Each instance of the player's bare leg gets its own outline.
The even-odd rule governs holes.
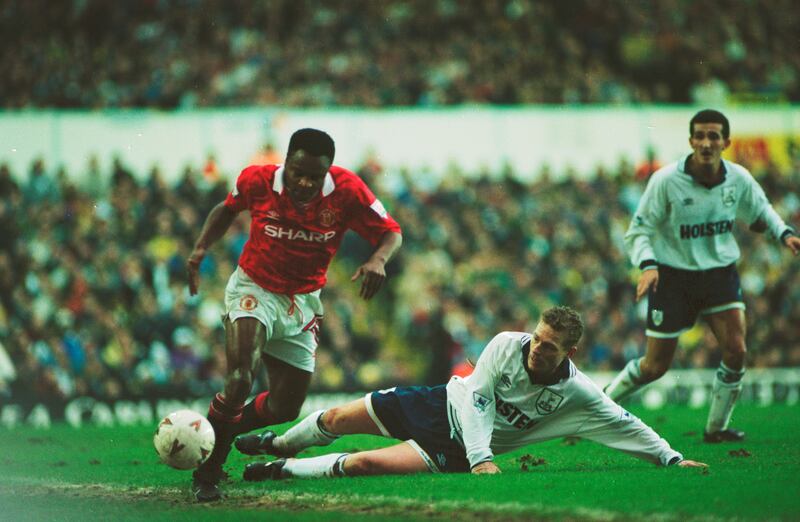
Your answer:
[[[290,477],[307,478],[396,474],[410,474],[430,471],[428,465],[413,446],[406,441],[389,447],[351,454],[343,453],[334,453],[316,457],[299,459],[295,458],[277,460],[272,462],[250,464],[246,467],[244,475],[245,480],[254,480],[277,479]]]
[[[663,338],[647,337],[647,343],[646,352],[639,365],[640,371],[640,380],[645,384],[656,380],[662,377],[669,369],[674,357],[678,342],[678,338]]]
[[[208,418],[214,428],[216,438],[214,449],[209,457],[193,474],[193,489],[198,500],[203,501],[217,500],[221,497],[218,485],[223,473],[222,466],[230,450],[235,426],[241,419],[243,405],[250,392],[256,367],[259,360],[256,355],[266,336],[264,325],[254,318],[244,317],[235,321],[225,320],[226,342],[226,357],[227,367],[224,391],[216,395],[210,404]]]
[[[235,428],[236,434],[242,434],[260,428],[289,421],[296,419],[307,395],[312,373],[295,367],[274,357],[264,354],[262,360],[267,371],[269,390],[260,393],[250,402],[245,405],[241,421]]]
[[[627,398],[647,384],[660,378],[667,372],[672,362],[678,342],[678,338],[663,338],[647,337],[646,353],[644,357],[629,361],[625,368],[619,373],[605,389],[609,397],[618,402]]]
[[[311,372],[305,371],[270,356],[266,355],[262,358],[267,369],[270,393],[267,399],[267,406],[272,417],[270,424],[288,422],[296,419],[307,396],[312,376]]]
[[[399,444],[385,448],[352,454],[345,459],[343,466],[344,475],[349,476],[392,474],[409,474],[429,471],[428,465],[419,454],[407,441]]]
[[[382,435],[381,431],[370,415],[366,405],[366,399],[362,398],[343,405],[331,408],[325,411],[321,418],[321,424],[328,431],[337,435],[354,434],[361,434]]]
[[[266,454],[278,456],[292,456],[311,446],[324,446],[330,444],[342,435],[349,434],[365,434],[382,435],[380,429],[372,419],[367,409],[365,399],[359,399],[344,405],[314,412],[280,436],[271,431],[267,431],[259,435],[251,435],[238,437],[236,441],[236,447],[243,453],[251,455]]]
[[[262,359],[267,369],[270,390],[259,394],[245,406],[243,417],[236,434],[246,433],[255,429],[290,421],[296,419],[307,395],[312,373],[295,367],[285,362],[265,354]],[[293,455],[295,453],[273,449],[272,442],[276,435],[271,429],[257,435],[239,435],[233,443],[240,452],[250,455],[269,454],[279,456]]]
[[[706,442],[738,441],[744,439],[744,433],[740,431],[731,429],[728,426],[736,401],[741,391],[746,351],[745,337],[746,333],[746,327],[743,310],[737,308],[722,311],[707,315],[706,318],[717,340],[722,351],[722,360],[715,376],[712,392],[711,403],[704,436]]]

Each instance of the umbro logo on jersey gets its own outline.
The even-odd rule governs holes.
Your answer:
[[[682,202],[684,206],[689,206],[694,204],[694,199],[692,198],[684,198]]]
[[[272,220],[280,220],[280,216],[279,213],[273,210],[269,210],[266,214],[266,218]]]
[[[504,374],[503,374],[500,379],[501,384],[507,387],[511,387],[511,380],[508,375]]]
[[[436,460],[438,465],[440,469],[444,469],[446,467],[447,461],[446,457],[444,453],[437,453],[436,456]]]

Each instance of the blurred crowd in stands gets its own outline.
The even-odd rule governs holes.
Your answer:
[[[466,357],[474,359],[497,330],[530,330],[543,307],[566,303],[580,310],[588,327],[576,358],[585,370],[615,370],[644,350],[644,305],[632,302],[637,273],[622,252],[622,237],[647,179],[636,178],[636,166],[623,162],[611,173],[598,168],[587,182],[570,172],[556,176],[544,169],[533,183],[521,182],[507,167],[485,172],[462,172],[453,166],[436,187],[420,183],[426,173],[385,169],[376,158],[369,158],[357,169],[404,228],[405,244],[390,266],[387,286],[369,304],[358,298],[358,287],[348,279],[371,248],[351,233],[331,268],[329,284],[322,297],[327,310],[312,388],[318,391],[359,390],[401,383],[442,383]],[[168,187],[158,169],[134,175],[118,160],[110,173],[101,172],[94,157],[84,173],[67,173],[37,160],[25,176],[15,177],[4,164],[0,168],[0,400],[57,403],[80,395],[104,399],[207,396],[221,389],[224,372],[223,333],[220,318],[224,287],[248,234],[248,217],[242,215],[203,263],[200,295],[189,297],[183,265],[209,209],[224,198],[237,173],[217,173],[211,160],[201,169],[187,167],[177,184]],[[739,234],[744,254],[740,268],[748,309],[748,367],[800,366],[800,264],[773,239],[744,231]],[[769,164],[754,171],[780,213],[796,225],[800,222],[799,157],[795,168],[786,173]],[[707,329],[699,326],[684,335],[674,366],[686,368],[717,367],[719,354]]]
[[[0,48],[0,108],[189,108],[247,105],[338,107],[448,106],[466,104],[694,103],[713,107],[727,101],[800,101],[799,10],[791,0],[615,2],[572,0],[567,2],[420,0],[274,0],[270,2],[31,0],[4,2],[0,7],[0,25],[6,44]],[[426,173],[384,168],[376,158],[367,158],[358,169],[404,229],[405,241],[398,258],[389,265],[388,285],[370,304],[362,301],[349,277],[371,249],[355,235],[347,235],[323,295],[326,311],[314,390],[360,390],[401,383],[441,383],[500,329],[530,330],[540,310],[554,304],[569,304],[582,312],[588,327],[576,360],[587,370],[615,370],[644,349],[644,304],[632,300],[637,273],[622,252],[622,237],[656,157],[640,167],[623,162],[610,173],[599,168],[590,177],[542,171],[532,183],[522,182],[507,166],[484,172],[463,172],[453,166],[440,184],[425,183]],[[39,159],[23,174],[0,164],[0,402],[61,402],[80,395],[101,398],[209,396],[223,387],[222,292],[248,234],[248,220],[242,216],[203,264],[200,295],[188,296],[183,265],[209,209],[226,195],[237,173],[218,171],[211,156],[201,168],[187,167],[176,184],[167,184],[160,171],[132,172],[118,160],[108,173],[91,157],[84,172],[66,172]],[[800,265],[772,239],[746,232],[738,234],[744,255],[739,267],[748,307],[749,367],[800,366]],[[800,224],[800,153],[794,150],[793,166],[783,171],[768,163],[753,170],[782,216]],[[716,367],[719,355],[706,328],[698,327],[683,335],[675,366]]]
[[[748,101],[800,101],[800,54],[796,49],[800,12],[793,0],[616,2],[503,0],[460,2],[456,0],[290,0],[217,2],[212,0],[110,2],[101,0],[44,1],[5,1],[0,8],[0,21],[5,43],[0,51],[3,80],[0,84],[0,106],[7,108],[54,107],[108,108],[123,107],[181,108],[265,104],[292,106],[432,106],[462,104],[694,103],[714,106],[730,98]]]

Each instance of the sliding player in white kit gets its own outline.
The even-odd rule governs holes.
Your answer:
[[[586,438],[660,465],[678,465],[682,467],[706,467],[703,463],[686,460],[653,430],[612,401],[571,362],[584,328],[579,315],[569,307],[555,307],[544,312],[533,334],[514,332],[501,332],[486,346],[469,378],[452,377],[448,384],[434,387],[400,387],[370,393],[364,398],[345,405],[313,413],[280,437],[269,431],[256,435],[240,436],[235,443],[238,450],[249,455],[266,454],[287,457],[312,446],[325,446],[345,434],[375,434],[405,441],[386,448],[349,454],[336,453],[310,458],[281,458],[274,461],[248,464],[244,473],[245,480],[278,479],[288,477],[323,477],[434,472],[499,473],[494,456],[541,441],[566,436]]]
[[[741,219],[755,232],[768,232],[796,255],[800,252],[800,240],[775,212],[761,187],[743,166],[722,159],[721,154],[730,144],[730,129],[728,119],[718,111],[702,110],[690,120],[690,145],[694,152],[684,159],[658,170],[651,178],[625,237],[625,243],[633,264],[642,270],[636,291],[636,301],[648,293],[647,344],[645,356],[630,361],[605,390],[612,399],[619,401],[660,377],[668,370],[674,356],[680,334],[692,327],[700,314],[707,321],[722,350],[722,360],[716,374],[704,440],[711,443],[742,440],[745,434],[728,426],[736,400],[742,388],[746,350],[745,337],[744,304],[735,263],[741,255],[733,231],[736,220]]]

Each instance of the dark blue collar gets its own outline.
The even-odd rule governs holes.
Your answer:
[[[698,182],[689,169],[689,164],[690,159],[693,155],[693,153],[685,157],[678,165],[678,170],[683,173],[689,176],[697,183],[705,187],[710,189],[715,187],[724,183],[727,177],[727,169],[725,160],[721,160],[721,170],[722,175],[720,181],[710,186],[703,184]]]

